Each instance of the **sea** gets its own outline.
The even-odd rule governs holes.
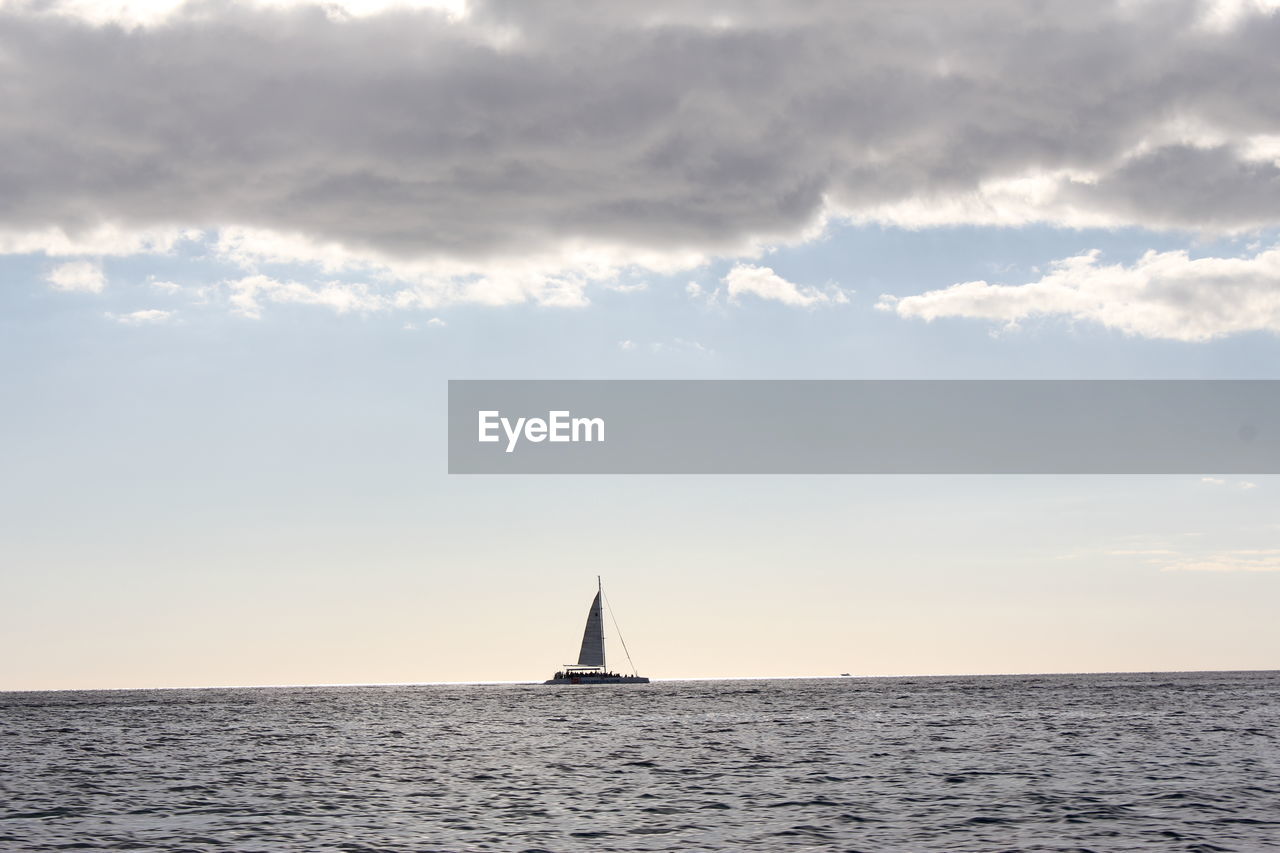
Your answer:
[[[1280,851],[1280,671],[1203,673],[677,681],[615,686],[448,685],[0,693],[0,851],[676,851]]]

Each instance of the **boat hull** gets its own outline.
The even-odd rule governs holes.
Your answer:
[[[649,678],[637,676],[602,676],[582,675],[546,680],[543,685],[566,686],[578,686],[620,684],[650,684]]]

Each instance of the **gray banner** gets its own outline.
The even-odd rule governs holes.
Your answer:
[[[900,474],[1280,474],[1280,380],[1077,381],[449,381],[449,472],[456,474]]]

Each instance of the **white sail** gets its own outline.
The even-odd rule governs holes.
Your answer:
[[[578,666],[605,667],[605,657],[602,612],[602,593],[598,591],[590,608],[585,628],[578,661]]]

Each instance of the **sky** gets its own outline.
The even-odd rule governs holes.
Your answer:
[[[575,655],[598,573],[638,669],[653,678],[1241,669],[1280,667],[1280,484],[1275,477],[942,477],[450,476],[445,472],[447,379],[1051,379],[1280,378],[1280,11],[1263,2],[1002,2],[885,4],[724,2],[186,3],[0,0],[0,644],[0,690],[544,679]],[[611,664],[622,665],[609,622]]]

